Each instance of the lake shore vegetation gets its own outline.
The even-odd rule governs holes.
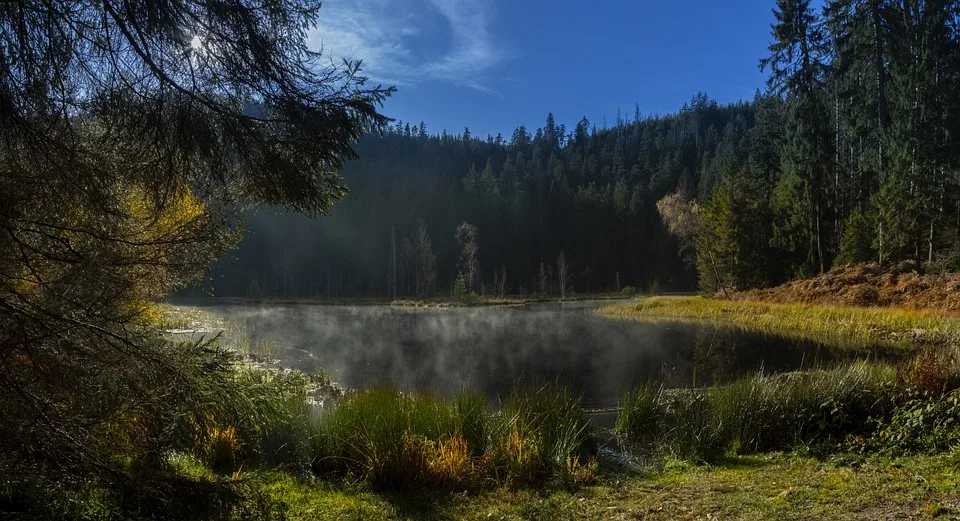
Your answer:
[[[731,327],[751,332],[813,341],[826,345],[847,349],[891,348],[909,351],[925,347],[956,346],[960,340],[960,318],[929,310],[883,307],[834,306],[814,304],[766,302],[718,299],[689,296],[658,296],[642,299],[628,304],[604,306],[598,311],[604,316],[623,319],[657,321],[688,321],[712,323],[720,327]]]

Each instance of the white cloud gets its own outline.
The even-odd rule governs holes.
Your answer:
[[[436,80],[488,92],[495,92],[489,71],[509,56],[493,39],[488,28],[490,12],[487,0],[426,0],[419,4],[408,0],[326,0],[321,8],[317,27],[310,33],[310,47],[315,50],[322,47],[325,55],[331,58],[363,59],[363,73],[384,84],[409,85],[428,80]],[[450,30],[449,44],[438,50],[426,21],[439,16]],[[428,48],[432,56],[423,58],[414,45]]]

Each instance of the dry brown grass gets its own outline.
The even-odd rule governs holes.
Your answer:
[[[905,263],[891,268],[885,268],[875,264],[864,264],[836,268],[821,276],[793,281],[774,288],[739,292],[732,297],[736,300],[866,307],[896,307],[934,310],[945,313],[960,315],[960,273],[940,274],[923,274],[918,271],[915,264]]]

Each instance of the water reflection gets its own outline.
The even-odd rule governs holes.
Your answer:
[[[467,389],[480,391],[492,398],[503,397],[517,381],[533,384],[562,381],[583,392],[586,407],[612,407],[624,389],[655,378],[672,387],[716,385],[755,371],[784,372],[833,362],[846,354],[812,343],[742,333],[706,325],[638,322],[606,319],[595,314],[596,303],[570,303],[506,308],[405,309],[386,306],[303,306],[281,307],[223,306],[212,310],[241,322],[254,340],[273,340],[284,347],[285,364],[306,369],[322,368],[338,382],[354,388],[386,382],[407,389],[445,394]]]

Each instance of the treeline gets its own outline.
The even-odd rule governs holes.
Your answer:
[[[679,185],[712,186],[719,181],[721,165],[747,142],[754,117],[751,103],[722,106],[700,94],[678,114],[667,117],[620,117],[613,129],[596,129],[585,119],[569,130],[549,116],[543,126],[532,133],[520,126],[508,139],[498,135],[480,139],[468,133],[429,135],[424,126],[398,122],[383,133],[369,135],[356,146],[361,160],[348,164],[343,173],[351,194],[327,216],[316,219],[262,212],[247,217],[247,236],[237,253],[219,264],[213,292],[220,296],[419,296],[452,294],[458,274],[464,274],[468,292],[517,294],[611,291],[627,288],[695,289],[695,272],[678,261],[677,241],[664,231],[654,203]],[[469,233],[457,233],[464,223],[470,224]]]
[[[695,202],[685,207],[694,217],[680,220],[692,226],[677,226],[676,218],[683,215],[682,204],[661,205],[673,230],[697,247],[701,285],[707,289],[759,286],[790,277],[821,273],[834,265],[870,261],[887,263],[910,259],[938,269],[956,268],[960,251],[960,200],[958,192],[960,73],[960,3],[953,1],[833,0],[816,12],[806,0],[778,0],[769,56],[760,62],[769,73],[769,98],[759,107],[748,163],[729,164],[718,187],[706,190],[700,185]]]
[[[418,296],[453,293],[460,273],[469,290],[487,294],[615,291],[630,285],[642,290],[728,290],[770,285],[847,263],[913,260],[935,269],[954,269],[960,259],[960,127],[960,1],[834,0],[817,10],[804,0],[778,0],[769,54],[761,64],[769,73],[769,89],[750,102],[722,106],[699,93],[675,115],[663,117],[619,116],[613,129],[598,129],[584,118],[573,129],[556,124],[552,115],[533,133],[520,126],[511,136],[429,135],[425,126],[398,122],[383,133],[368,136],[356,147],[361,158],[342,171],[352,193],[329,216],[315,220],[262,213],[248,218],[248,236],[233,261],[221,262],[212,290],[220,296]],[[474,226],[472,242],[457,239],[463,223]]]

